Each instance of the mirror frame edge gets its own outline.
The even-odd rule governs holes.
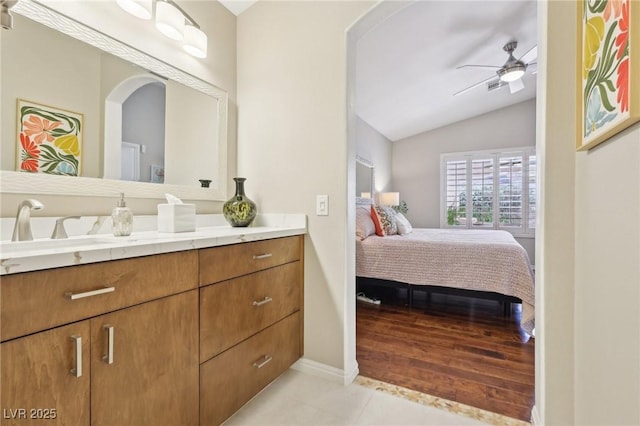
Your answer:
[[[13,7],[12,11],[46,26],[96,47],[164,77],[171,79],[215,98],[218,102],[217,114],[218,124],[218,171],[216,179],[211,188],[203,188],[196,186],[162,184],[114,180],[94,177],[70,176],[63,176],[0,170],[1,187],[0,192],[22,194],[69,195],[111,197],[125,191],[126,197],[145,198],[165,198],[165,192],[186,200],[209,201],[227,201],[227,159],[228,93],[223,90],[192,75],[59,13],[37,2],[22,0]]]
[[[370,183],[371,193],[371,198],[364,198],[356,196],[356,204],[368,204],[372,203],[372,200],[375,200],[375,167],[373,162],[359,155],[356,155],[356,162],[371,169],[371,179]]]

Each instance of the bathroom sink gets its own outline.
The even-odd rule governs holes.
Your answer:
[[[29,241],[21,241],[17,242],[11,241],[0,241],[0,258],[10,258],[14,256],[24,255],[33,252],[49,251],[53,253],[60,251],[71,251],[80,250],[89,246],[99,246],[115,242],[98,236],[91,236],[89,237],[62,239],[37,239]]]

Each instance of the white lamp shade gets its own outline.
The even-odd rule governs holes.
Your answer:
[[[117,4],[124,10],[133,15],[141,19],[149,20],[152,16],[152,6],[153,8],[152,0],[116,0]]]
[[[185,51],[194,56],[200,58],[205,58],[207,55],[207,36],[203,31],[196,27],[191,25],[186,25],[184,32],[184,43],[183,47]]]
[[[524,67],[517,66],[509,70],[508,70],[500,76],[500,80],[504,81],[505,82],[511,82],[516,80],[520,78],[524,75],[525,71]]]
[[[183,40],[185,28],[185,19],[181,11],[171,4],[163,1],[158,1],[156,4],[156,26],[158,30],[168,37],[175,40]]]
[[[386,192],[381,194],[381,204],[384,205],[391,206],[395,206],[399,205],[399,192]]]

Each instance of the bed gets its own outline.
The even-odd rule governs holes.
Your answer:
[[[506,301],[522,301],[521,327],[531,335],[534,327],[534,279],[527,252],[508,232],[499,230],[414,228],[404,235],[393,235],[379,236],[366,230],[362,233],[362,223],[358,223],[356,243],[356,276],[389,282],[402,283],[409,286],[409,294],[416,286],[429,286],[430,291],[436,288],[445,288],[507,296]],[[366,215],[358,207],[357,222],[366,221]]]

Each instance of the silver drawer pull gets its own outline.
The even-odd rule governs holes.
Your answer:
[[[264,253],[266,254],[257,255],[253,255],[253,259],[255,260],[264,259],[272,257],[272,253]]]
[[[272,361],[273,358],[272,357],[268,355],[264,355],[263,360],[260,362],[254,362],[253,365],[255,368],[259,369],[263,367],[267,364]]]
[[[103,361],[108,364],[113,364],[114,360],[114,327],[108,324],[103,326],[103,328],[106,332],[107,342],[107,352],[102,358]]]
[[[75,342],[75,368],[71,369],[70,371],[73,376],[78,378],[82,376],[82,340],[81,336],[76,335],[72,335],[71,340]]]
[[[114,292],[116,287],[107,287],[98,289],[86,292],[74,294],[70,292],[64,294],[71,300],[75,300],[83,298],[90,297],[107,293]]]
[[[272,301],[273,299],[267,296],[263,300],[259,301],[253,301],[252,305],[257,307],[260,306],[264,305]]]

